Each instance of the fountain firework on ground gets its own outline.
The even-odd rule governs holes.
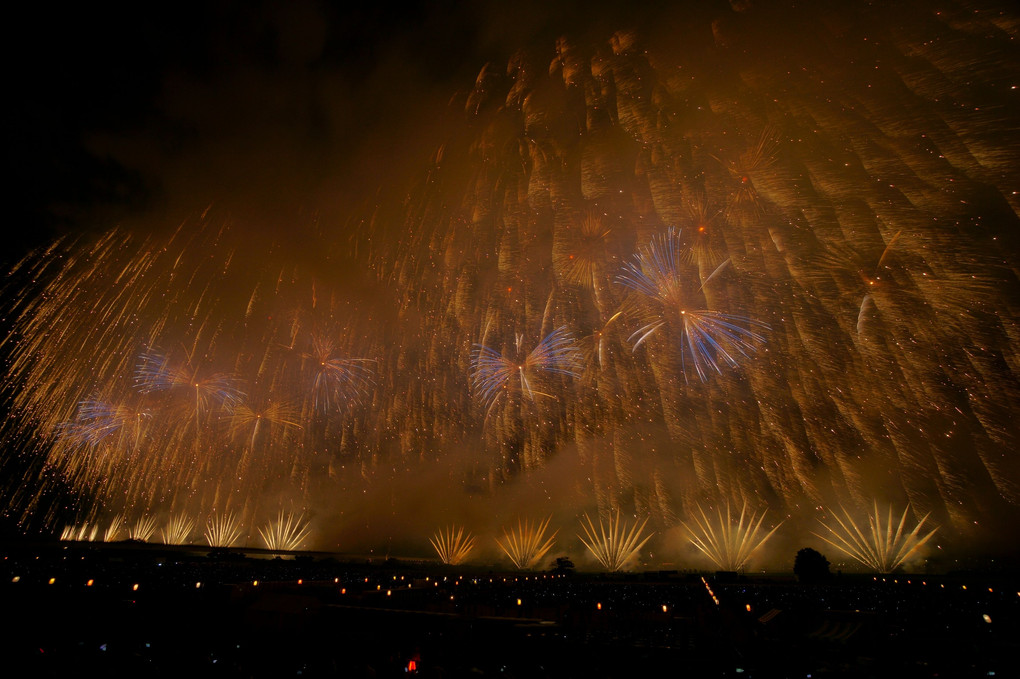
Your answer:
[[[543,522],[532,523],[529,519],[519,519],[516,527],[508,531],[504,528],[502,540],[496,539],[498,545],[503,552],[511,561],[518,570],[525,570],[539,566],[541,560],[552,547],[556,536],[555,532],[546,540],[545,535],[551,517],[547,517]]]
[[[430,540],[441,562],[447,565],[459,565],[465,562],[474,548],[474,536],[465,532],[464,526],[458,527],[451,526],[438,532]]]
[[[161,531],[161,536],[164,544],[179,545],[186,544],[194,528],[194,521],[186,515],[182,514],[179,514],[170,516]]]
[[[301,517],[281,511],[276,519],[267,524],[264,529],[259,529],[259,533],[263,540],[267,549],[283,551],[296,551],[303,548],[311,532],[307,521]]]
[[[229,512],[211,516],[207,523],[204,535],[209,546],[220,548],[228,548],[237,544],[242,535],[242,528],[240,518],[234,514]]]
[[[629,525],[617,513],[604,521],[600,518],[597,530],[590,517],[586,515],[581,523],[585,536],[578,536],[591,554],[603,568],[611,572],[621,571],[631,565],[641,549],[652,536],[643,533],[647,520]]]
[[[683,524],[690,535],[690,542],[710,559],[718,568],[725,571],[737,571],[742,569],[752,554],[762,546],[779,528],[780,523],[766,533],[762,534],[761,528],[766,512],[748,514],[746,504],[741,510],[739,517],[735,522],[728,504],[725,509],[718,508],[716,520],[710,519],[701,507],[697,507],[697,513],[692,516],[695,527]]]
[[[264,238],[214,210],[169,232],[116,229],[95,237],[69,238],[26,260],[10,278],[12,331],[4,345],[11,416],[3,425],[10,512],[65,522],[51,496],[62,491],[74,497],[74,525],[94,524],[105,512],[205,514],[233,506],[253,523],[280,495],[300,507],[356,507],[358,492],[454,459],[458,467],[438,490],[494,495],[567,457],[577,461],[547,507],[567,496],[573,515],[632,511],[664,529],[704,504],[765,506],[785,514],[816,514],[814,507],[895,502],[951,531],[966,532],[1020,503],[1020,469],[1016,458],[1018,390],[1016,133],[1014,121],[995,116],[996,87],[1011,82],[1010,21],[957,11],[885,22],[851,13],[783,15],[781,32],[765,5],[645,35],[620,31],[601,40],[562,41],[511,56],[507,69],[487,67],[454,116],[455,128],[416,188],[386,187],[379,209],[341,225],[287,226],[287,235]]]
[[[907,520],[909,508],[905,508],[898,521],[894,521],[893,508],[889,507],[887,517],[883,517],[876,502],[873,513],[868,516],[868,529],[862,528],[845,508],[841,508],[844,516],[833,515],[830,521],[820,521],[829,533],[816,535],[830,545],[859,562],[869,569],[882,573],[890,573],[910,560],[937,531],[936,527],[922,537],[921,531],[928,517],[924,515],[909,531]]]
[[[156,530],[156,521],[155,517],[149,516],[143,516],[138,518],[135,522],[128,527],[128,539],[138,541],[147,542]]]

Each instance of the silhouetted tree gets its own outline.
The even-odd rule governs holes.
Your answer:
[[[830,564],[828,560],[822,554],[815,550],[810,548],[803,548],[797,552],[793,569],[795,574],[801,582],[817,582],[829,579],[831,575],[829,568]]]
[[[551,571],[553,574],[564,575],[568,575],[574,573],[574,564],[567,556],[556,558]]]

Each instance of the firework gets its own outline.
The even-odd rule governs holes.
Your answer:
[[[723,164],[730,176],[730,209],[738,209],[745,206],[750,206],[756,215],[761,215],[765,210],[765,204],[760,193],[763,176],[772,169],[776,161],[776,153],[779,143],[776,130],[771,127],[765,127],[760,133],[755,143],[732,160],[719,162]]]
[[[143,542],[147,542],[156,530],[156,521],[155,517],[149,516],[141,516],[132,525],[128,527],[128,539]]]
[[[700,288],[693,288],[692,275],[683,270],[693,259],[692,251],[682,243],[679,232],[670,228],[666,233],[658,236],[626,265],[616,281],[637,293],[644,309],[644,324],[631,335],[635,350],[661,329],[668,328],[678,337],[682,370],[686,378],[688,361],[701,381],[707,380],[709,370],[721,373],[720,362],[736,368],[739,358],[745,358],[755,350],[755,344],[766,341],[758,330],[769,329],[767,325],[747,317],[698,308]],[[702,285],[716,275],[714,271]]]
[[[137,410],[126,404],[115,404],[93,399],[82,402],[73,421],[62,424],[59,428],[60,435],[70,438],[76,443],[93,447],[99,445],[113,437],[128,437],[127,445],[137,448],[142,437],[146,421],[151,418],[151,413],[145,410]]]
[[[302,517],[287,513],[281,511],[275,520],[268,523],[263,529],[259,529],[259,533],[268,549],[276,551],[296,551],[302,548],[310,533],[309,525]]]
[[[213,515],[208,521],[204,535],[207,542],[211,547],[226,548],[234,546],[240,538],[242,531],[240,518],[232,513]]]
[[[103,539],[104,542],[111,542],[116,541],[124,526],[124,520],[123,516],[118,514],[114,516],[107,528],[104,532]]]
[[[161,536],[164,544],[175,544],[177,545],[186,544],[194,528],[194,520],[183,514],[171,515],[161,530]]]
[[[707,516],[702,508],[698,506],[698,514],[693,516],[695,527],[683,524],[690,536],[691,543],[712,560],[719,569],[726,571],[737,571],[742,569],[751,555],[765,543],[775,532],[781,523],[765,533],[760,528],[767,512],[763,511],[759,518],[756,512],[748,515],[746,503],[742,508],[739,516],[735,522],[728,504],[724,510],[720,508],[714,521]]]
[[[430,541],[437,553],[441,562],[447,565],[459,565],[465,562],[473,549],[474,545],[474,537],[469,533],[465,534],[464,527],[451,527],[436,533]]]
[[[598,291],[602,284],[602,278],[607,258],[607,240],[612,230],[604,225],[599,215],[589,213],[580,221],[580,225],[575,229],[568,231],[563,238],[564,242],[553,250],[554,265],[565,282]]]
[[[173,363],[162,354],[150,351],[142,354],[139,358],[135,373],[135,382],[140,393],[147,394],[159,392],[184,393],[186,399],[191,405],[193,415],[196,419],[203,413],[218,405],[230,406],[237,403],[243,396],[234,378],[226,374],[217,372],[207,372],[194,367],[190,358],[180,363]]]
[[[614,572],[623,570],[637,555],[639,551],[650,538],[652,534],[642,537],[647,518],[639,524],[635,521],[633,525],[628,525],[621,518],[619,512],[605,521],[600,518],[597,530],[591,519],[586,515],[581,523],[585,536],[578,535],[589,551],[606,570]]]
[[[536,396],[551,397],[548,393],[539,392],[532,387],[541,373],[554,373],[576,377],[580,354],[572,336],[564,327],[550,333],[533,349],[526,355],[516,360],[483,345],[475,345],[471,361],[471,378],[473,389],[487,411],[514,385],[519,384],[520,394],[534,401]],[[523,335],[518,335],[515,344],[518,357],[522,354]]]
[[[73,487],[84,506],[72,508],[92,524],[104,508],[155,513],[208,511],[232,492],[252,499],[295,478],[300,484],[329,464],[352,408],[334,408],[338,398],[357,401],[342,385],[346,382],[361,392],[370,370],[356,359],[341,359],[321,338],[318,328],[340,311],[340,300],[327,307],[316,300],[317,282],[276,262],[266,267],[260,249],[221,224],[203,218],[168,234],[139,237],[115,230],[89,243],[63,243],[21,264],[26,276],[39,281],[40,295],[17,297],[18,331],[3,343],[19,385],[7,405],[13,416],[3,424],[4,445],[15,446],[47,473],[15,466],[6,478],[17,479],[19,472],[38,482],[7,487],[8,501],[26,517],[38,508],[49,521],[58,521],[57,505],[37,506],[54,487]],[[318,348],[317,370],[309,371],[310,355],[292,349],[304,343]],[[349,333],[342,329],[331,332],[333,347],[350,346]],[[9,456],[2,461],[9,466],[18,460]]]
[[[311,350],[303,356],[312,369],[311,392],[314,406],[320,413],[340,411],[351,404],[359,402],[373,385],[373,366],[375,361],[363,358],[352,358],[339,356],[335,340],[331,337],[317,333],[311,340]]]
[[[508,531],[504,529],[503,541],[496,539],[497,544],[518,569],[523,570],[535,567],[550,549],[554,543],[556,532],[546,540],[545,535],[551,517],[547,517],[544,521],[533,524],[530,520],[518,520],[517,527]]]
[[[832,518],[835,524],[819,521],[828,532],[824,534],[814,533],[818,537],[868,568],[881,573],[889,573],[901,566],[923,546],[936,533],[937,527],[922,536],[922,529],[929,515],[924,516],[909,531],[907,524],[908,506],[896,522],[891,505],[885,518],[875,502],[873,514],[868,516],[868,528],[860,527],[845,508],[841,508],[844,514],[842,518],[834,514]]]
[[[260,406],[254,406],[248,403],[239,403],[231,407],[227,416],[230,436],[252,450],[256,447],[256,442],[264,437],[270,437],[275,433],[284,432],[289,429],[301,429],[299,422],[299,413],[287,403],[271,402]]]
[[[75,525],[68,525],[63,528],[61,533],[60,540],[65,541],[94,541],[98,533],[98,526],[83,523]]]
[[[414,184],[385,185],[365,206],[342,205],[350,223],[294,219],[280,225],[257,225],[215,209],[170,225],[148,223],[66,238],[26,258],[7,275],[4,297],[2,458],[5,512],[30,530],[99,524],[109,513],[206,516],[225,505],[254,518],[265,501],[305,507],[372,496],[370,486],[450,464],[441,492],[496,494],[547,466],[561,473],[573,507],[616,508],[664,526],[676,524],[675,507],[759,505],[793,516],[830,502],[869,506],[876,493],[907,503],[953,539],[996,528],[1020,510],[1020,355],[1017,166],[1006,88],[980,87],[980,106],[946,106],[946,102],[975,102],[975,83],[1007,82],[1011,37],[980,12],[960,31],[958,11],[882,34],[883,63],[922,64],[922,69],[873,68],[876,41],[832,40],[839,50],[815,50],[802,40],[775,40],[777,30],[817,36],[865,21],[876,26],[904,26],[876,2],[860,12],[790,13],[783,21],[661,22],[669,34],[622,32],[603,40],[564,41],[515,55],[506,79],[490,65],[446,128],[452,131]]]

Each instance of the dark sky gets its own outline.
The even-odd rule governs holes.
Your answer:
[[[13,239],[6,260],[63,232],[102,228],[134,218],[175,220],[213,202],[238,214],[277,218],[339,204],[394,179],[401,161],[420,168],[437,146],[436,126],[454,93],[467,89],[486,60],[502,64],[514,49],[539,42],[545,46],[562,31],[578,32],[640,21],[634,8],[613,9],[613,3],[456,1],[387,3],[255,2],[97,3],[36,3],[24,8],[18,21],[6,21],[7,100],[5,148]]]

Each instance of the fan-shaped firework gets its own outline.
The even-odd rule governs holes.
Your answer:
[[[743,568],[750,556],[766,542],[778,528],[781,522],[765,534],[760,528],[767,512],[763,511],[759,518],[756,512],[748,515],[746,504],[742,508],[740,514],[735,522],[728,504],[725,509],[719,508],[714,520],[709,518],[701,507],[697,507],[698,513],[693,515],[694,527],[683,524],[690,536],[691,543],[712,560],[719,569],[726,571],[737,571]]]
[[[117,540],[124,526],[124,521],[123,516],[118,514],[112,518],[107,528],[104,532],[103,539],[104,542],[112,542]]]
[[[886,516],[882,515],[876,502],[873,514],[868,516],[868,528],[862,528],[845,508],[841,508],[844,516],[833,515],[830,522],[819,521],[827,529],[827,534],[815,533],[818,537],[868,568],[881,573],[890,573],[907,562],[937,532],[937,527],[923,535],[921,531],[929,516],[925,516],[908,530],[907,518],[910,508],[906,508],[896,522],[891,505]]]
[[[474,537],[469,533],[465,533],[464,527],[451,527],[436,533],[430,541],[436,551],[441,562],[447,565],[459,565],[464,563],[467,559],[474,547]]]
[[[585,536],[578,535],[594,558],[607,570],[613,572],[623,570],[637,555],[646,542],[651,538],[651,534],[642,537],[647,518],[639,524],[635,521],[633,525],[629,525],[620,518],[619,512],[605,521],[600,518],[597,530],[590,518],[586,515],[581,523]]]
[[[545,535],[551,516],[542,521],[533,524],[529,519],[519,520],[516,527],[508,531],[504,529],[503,539],[496,538],[497,544],[517,568],[523,570],[535,567],[552,547],[555,539],[556,532],[546,540]]]
[[[678,232],[671,229],[658,236],[628,264],[617,278],[618,282],[635,291],[643,307],[642,324],[631,336],[635,350],[661,329],[668,328],[677,337],[682,369],[686,378],[688,361],[701,381],[706,381],[709,370],[721,373],[720,362],[736,367],[738,358],[746,358],[765,337],[759,333],[768,325],[747,317],[700,308],[700,288],[694,287],[692,272],[683,269],[693,261],[693,252],[682,243]],[[714,272],[701,285],[708,283]]]
[[[232,513],[226,513],[212,516],[207,523],[204,535],[207,542],[211,547],[224,548],[233,547],[242,536],[241,519]]]
[[[161,536],[164,544],[182,545],[187,543],[194,528],[194,521],[186,515],[182,514],[171,515],[161,530]]]
[[[308,522],[301,517],[281,511],[275,520],[271,521],[263,528],[259,529],[259,533],[268,549],[276,551],[296,551],[302,549],[311,532]]]
[[[147,516],[143,516],[138,518],[135,522],[128,527],[128,539],[138,541],[147,542],[156,530],[156,521],[155,517]]]
[[[60,540],[65,541],[94,541],[98,533],[98,526],[90,525],[84,523],[82,524],[65,526],[61,531]]]

